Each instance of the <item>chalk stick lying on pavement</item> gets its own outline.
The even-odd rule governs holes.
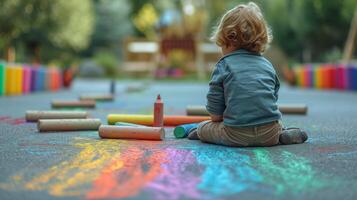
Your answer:
[[[88,113],[83,111],[37,111],[31,110],[33,111],[26,111],[25,118],[26,116],[26,121],[30,121],[35,122],[39,120],[40,119],[84,119],[88,117]]]
[[[73,101],[59,100],[56,100],[52,101],[52,107],[55,108],[95,108],[96,102],[92,100],[78,101]]]
[[[138,124],[140,125],[153,126],[153,115],[141,115],[121,114],[109,114],[107,117],[108,124],[113,125],[117,122],[122,122]],[[176,126],[184,124],[195,123],[204,122],[202,121],[210,120],[210,117],[206,116],[189,116],[169,115],[164,115],[164,125],[167,126]]]
[[[92,130],[98,130],[98,129],[101,124],[101,123],[100,119],[40,119],[38,122],[38,128],[39,132],[54,131],[73,131]]]
[[[198,125],[198,123],[194,123],[190,124],[187,124],[176,126],[173,132],[174,132],[174,136],[177,138],[183,138],[187,137],[191,130],[196,129],[197,129]]]
[[[307,114],[308,107],[306,106],[308,105],[302,104],[279,104],[279,109],[281,113],[286,114],[300,114],[304,115]]]
[[[139,127],[125,126],[101,125],[99,128],[99,135],[101,138],[116,139],[128,139],[149,140],[163,140],[165,137],[165,132],[164,128],[160,127]]]
[[[82,101],[86,100],[99,101],[112,101],[114,100],[114,96],[111,94],[90,94],[86,95],[82,95],[78,98]]]

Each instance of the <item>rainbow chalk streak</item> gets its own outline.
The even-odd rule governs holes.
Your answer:
[[[58,162],[51,164],[39,171],[34,168],[39,165],[33,163],[28,167],[20,170],[14,174],[9,175],[7,179],[0,181],[0,189],[16,191],[43,191],[54,197],[68,197],[86,199],[136,199],[145,195],[152,199],[230,199],[238,197],[246,192],[253,192],[259,197],[273,197],[280,200],[288,195],[293,199],[299,198],[302,193],[311,193],[327,189],[336,189],[341,186],[352,187],[349,181],[328,175],[315,168],[308,159],[284,150],[277,150],[272,155],[269,150],[262,148],[254,148],[246,150],[219,146],[208,146],[204,144],[189,145],[172,140],[163,146],[161,143],[112,140],[103,140],[84,138],[73,138],[70,146],[61,146],[61,149],[76,149],[72,158],[66,160],[58,159]],[[52,155],[58,155],[62,152],[50,147],[67,144],[54,141],[47,142],[39,144],[31,144],[22,145],[20,150],[32,155],[36,155],[44,159]]]

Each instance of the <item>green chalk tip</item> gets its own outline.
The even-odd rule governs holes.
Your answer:
[[[174,131],[174,136],[177,138],[184,138],[186,136],[186,132],[184,127],[180,126],[179,126],[175,128]]]

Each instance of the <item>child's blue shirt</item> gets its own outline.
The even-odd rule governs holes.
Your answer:
[[[221,58],[213,71],[211,80],[209,84],[209,91],[207,95],[207,103],[206,108],[210,114],[223,116],[223,121],[225,125],[233,127],[255,126],[279,120],[282,118],[277,103],[280,84],[274,68],[270,62],[262,56],[255,53],[240,49]]]

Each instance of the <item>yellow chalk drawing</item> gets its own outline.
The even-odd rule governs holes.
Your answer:
[[[117,158],[120,154],[120,144],[124,143],[123,141],[113,140],[99,140],[76,138],[74,146],[82,149],[77,155],[70,160],[62,162],[52,167],[28,181],[23,176],[26,172],[20,173],[11,177],[11,184],[4,184],[0,185],[3,189],[15,188],[19,188],[15,186],[22,185],[25,189],[32,190],[47,190],[49,194],[56,196],[78,196],[86,193],[93,180],[95,180],[108,162],[112,161],[113,158]],[[111,168],[120,169],[124,163],[119,163]]]

